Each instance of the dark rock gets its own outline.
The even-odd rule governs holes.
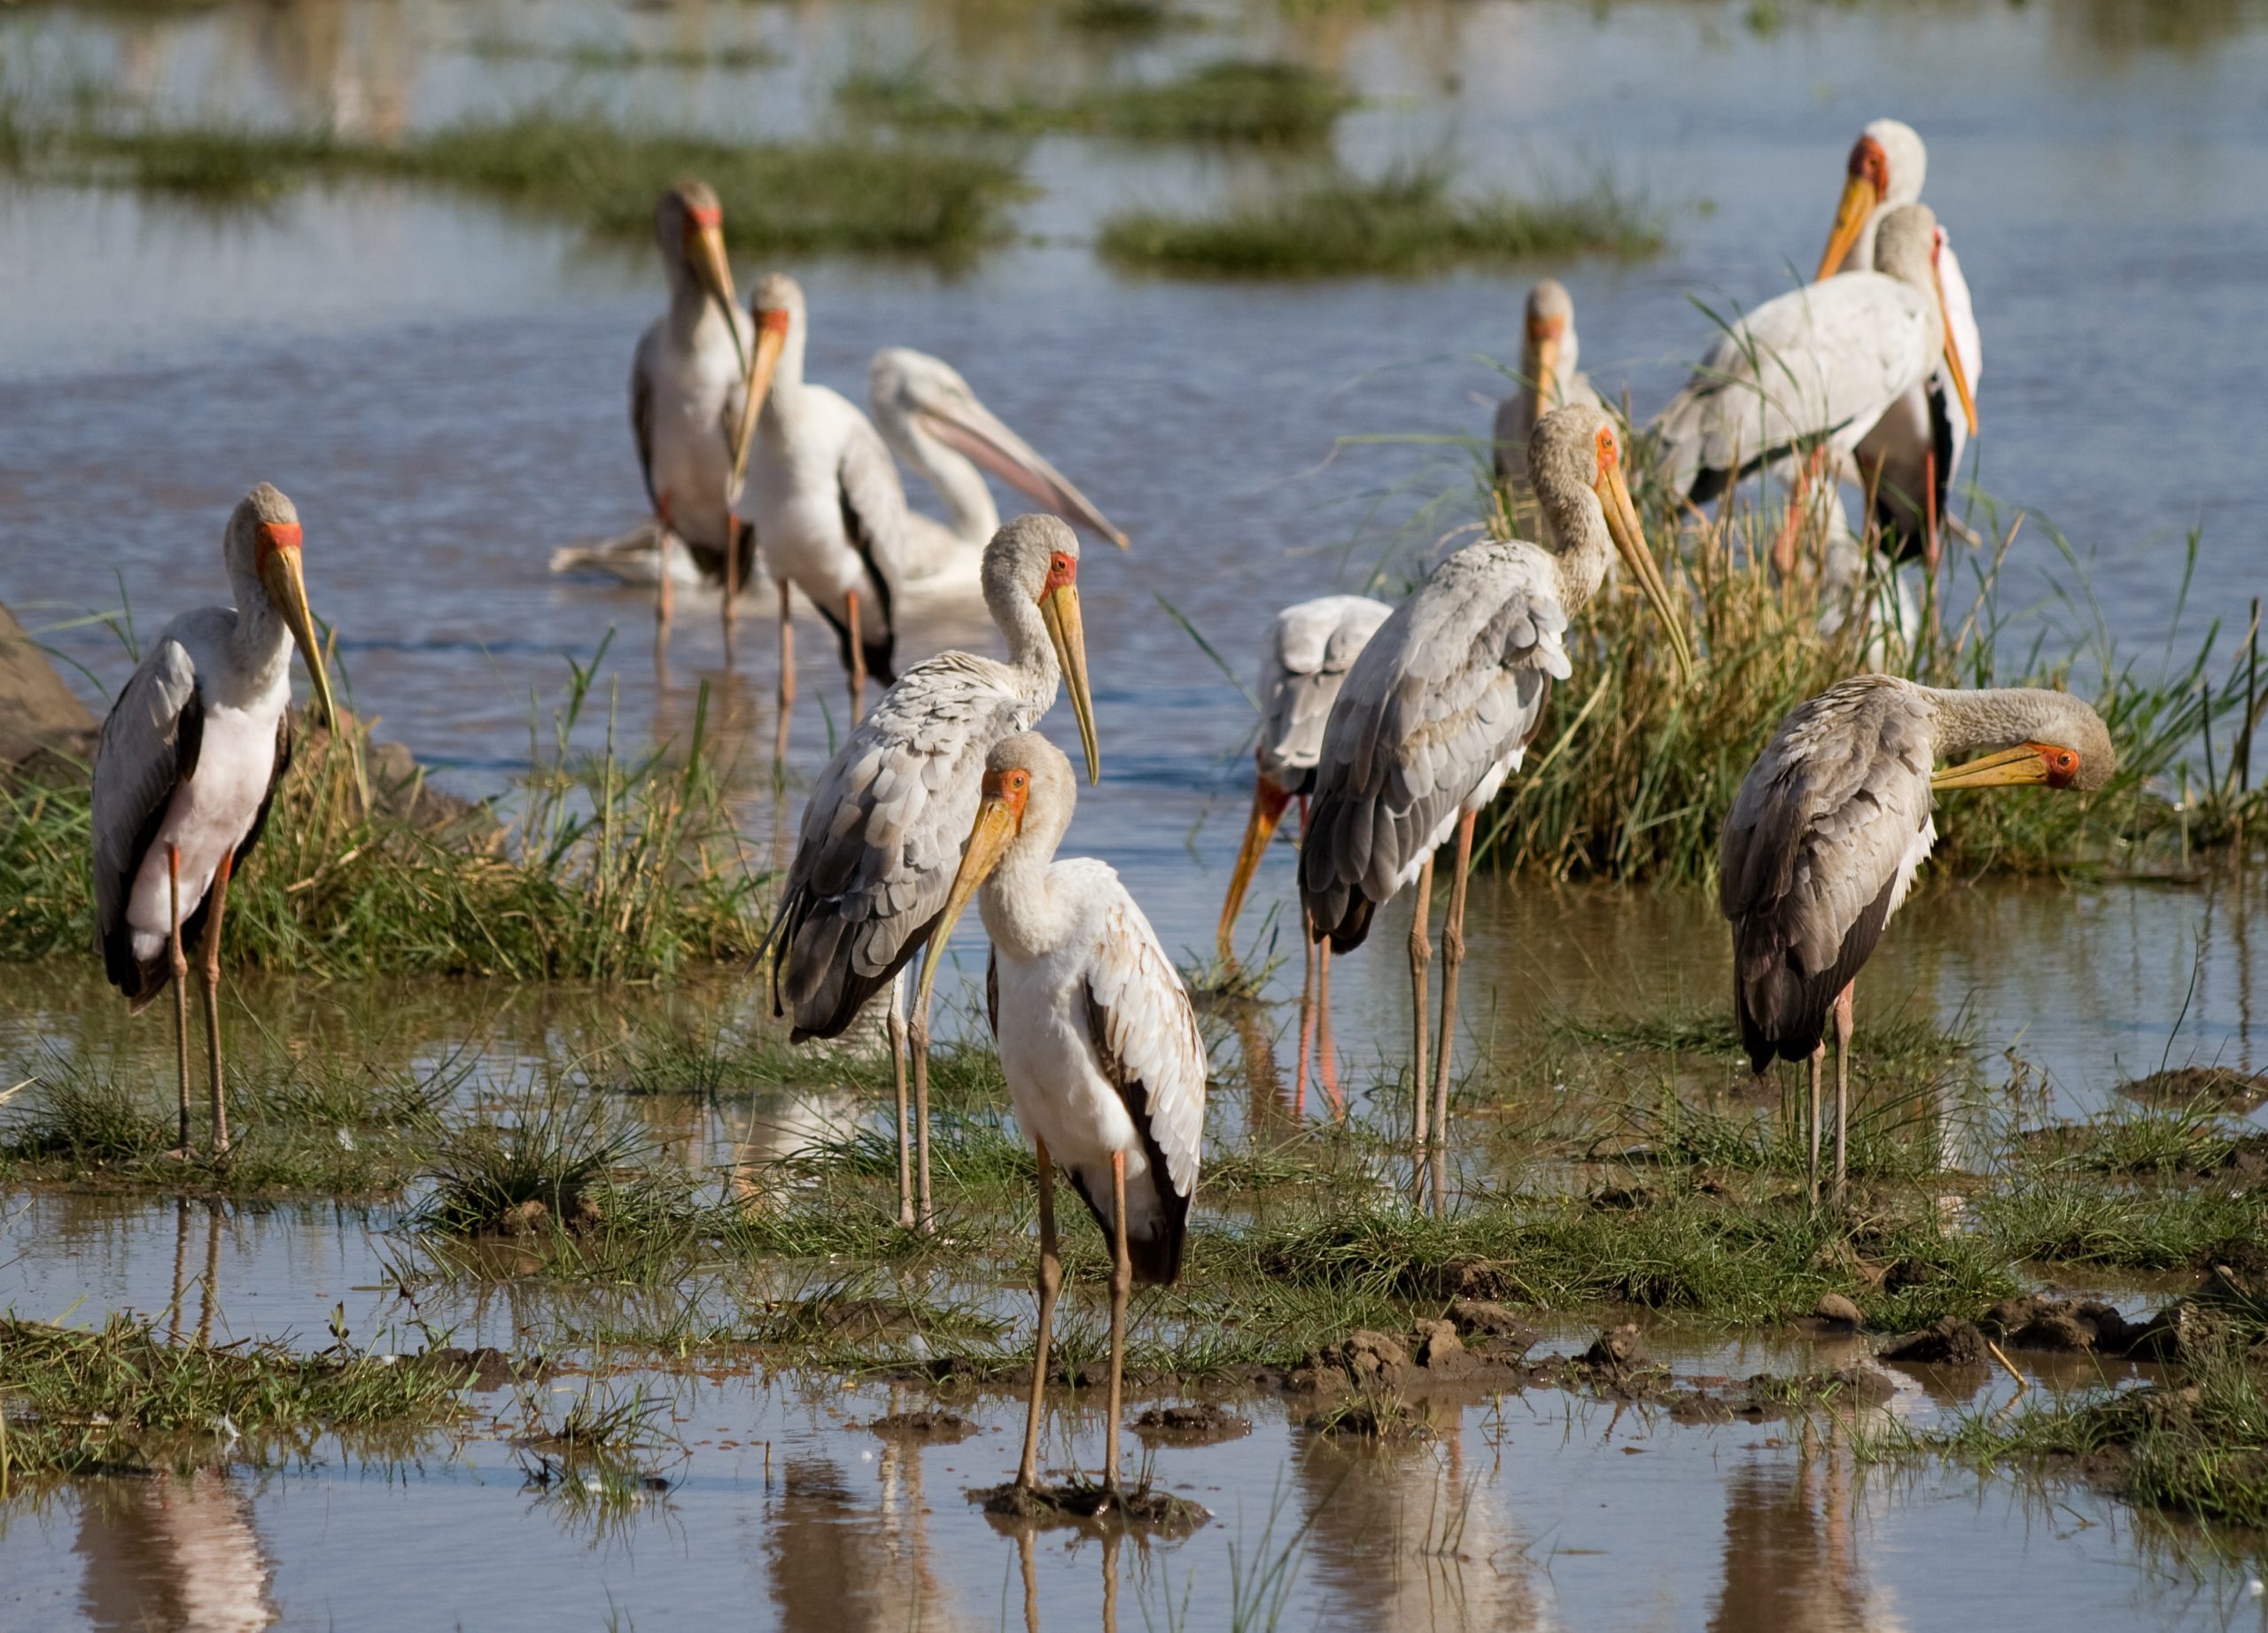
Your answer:
[[[2181,1362],[2224,1341],[2229,1329],[2225,1316],[2195,1301],[2184,1299],[2159,1311],[2130,1331],[2125,1352],[2133,1358],[2165,1363]]]
[[[1831,1292],[1821,1295],[1815,1312],[1821,1321],[1833,1326],[1850,1329],[1856,1329],[1862,1322],[1861,1312],[1853,1302],[1842,1295]]]
[[[1985,1336],[1975,1322],[1947,1316],[1928,1329],[1896,1337],[1887,1341],[1879,1353],[1881,1359],[1906,1365],[1930,1365],[1957,1366],[1983,1366],[1988,1359]]]
[[[890,1440],[953,1443],[976,1434],[976,1426],[967,1418],[943,1409],[921,1409],[889,1414],[876,1419],[868,1426],[873,1433]]]
[[[1217,1404],[1207,1403],[1148,1408],[1137,1417],[1130,1427],[1146,1439],[1164,1440],[1186,1444],[1210,1443],[1239,1437],[1250,1432],[1251,1422]]]
[[[2098,1301],[2053,1298],[2042,1295],[2029,1295],[2000,1301],[1986,1312],[1978,1324],[1985,1333],[2003,1337],[2011,1348],[2068,1353],[2095,1352],[2124,1355],[2132,1341],[2132,1329],[2117,1309]]]
[[[1626,1323],[1601,1334],[1578,1358],[1585,1365],[1602,1371],[1622,1372],[1647,1365],[1651,1359],[1635,1323]]]
[[[1466,1296],[1451,1300],[1447,1315],[1460,1334],[1468,1336],[1480,1335],[1504,1341],[1504,1345],[1523,1352],[1536,1341],[1536,1336],[1513,1312],[1500,1303]]]
[[[1461,1341],[1453,1324],[1447,1320],[1420,1320],[1416,1323],[1415,1357],[1419,1366],[1435,1378],[1456,1378],[1472,1372],[1478,1362]]]
[[[1400,1383],[1407,1375],[1411,1360],[1407,1350],[1394,1339],[1372,1330],[1360,1330],[1319,1351],[1313,1363],[1317,1371],[1335,1372],[1355,1387]]]
[[[98,722],[7,608],[0,604],[0,766],[12,766],[36,755],[83,763],[90,761]]]

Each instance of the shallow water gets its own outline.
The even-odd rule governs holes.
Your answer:
[[[1574,185],[1600,166],[1664,206],[1671,245],[1652,263],[1568,265],[1592,375],[1647,411],[1710,337],[1688,292],[1719,305],[1766,299],[1816,254],[1855,127],[1895,110],[1932,142],[1930,194],[1961,249],[1985,332],[1978,484],[2062,525],[2089,568],[2104,624],[2147,668],[2175,622],[2236,621],[2260,581],[2244,528],[2264,496],[2246,432],[2268,349],[2256,276],[2268,246],[2268,6],[2117,3],[1804,8],[1760,33],[1740,4],[1418,4],[1392,13],[1255,12],[1119,53],[1021,8],[930,4],[602,6],[353,0],[135,15],[35,8],[0,19],[0,81],[100,80],[166,109],[384,130],[546,98],[742,130],[824,125],[836,74],[920,55],[969,85],[1004,88],[1233,54],[1285,54],[1340,70],[1377,100],[1341,125],[1340,152],[1365,168],[1447,147],[1481,183]],[[265,477],[302,505],[316,610],[337,620],[355,702],[467,793],[494,793],[526,759],[531,717],[614,628],[602,682],[625,742],[684,734],[703,681],[753,773],[772,734],[771,634],[754,614],[728,673],[711,617],[687,610],[657,682],[641,596],[548,573],[549,548],[627,525],[641,504],[621,400],[629,346],[657,303],[651,253],[436,192],[358,186],[221,215],[120,194],[4,185],[0,201],[0,596],[37,626],[130,601],[142,630],[217,587],[214,546],[228,503]],[[1210,196],[1276,164],[1045,138],[1032,146],[1023,243],[952,275],[869,262],[810,264],[812,376],[861,397],[866,355],[890,342],[940,353],[1136,538],[1131,556],[1094,551],[1084,579],[1106,766],[1073,838],[1121,867],[1177,955],[1208,952],[1244,793],[1248,706],[1156,603],[1169,598],[1241,672],[1267,616],[1292,598],[1360,585],[1460,451],[1333,444],[1365,433],[1477,434],[1528,275],[1244,288],[1122,276],[1083,242],[1118,202]],[[1463,1411],[1433,1446],[1355,1456],[1317,1440],[1262,1401],[1248,1441],[1160,1453],[1159,1472],[1218,1516],[1191,1540],[1119,1548],[1043,1536],[1030,1559],[1042,1626],[1208,1624],[1308,1520],[1283,1626],[1945,1626],[1990,1615],[2074,1626],[2253,1624],[2248,1568],[2083,1490],[1861,1467],[1779,1427],[1677,1427],[1535,1393]],[[398,1462],[327,1446],[314,1464],[72,1490],[0,1520],[0,1621],[11,1626],[467,1625],[675,1621],[701,1611],[773,1626],[998,1626],[1024,1614],[1024,1563],[961,1497],[1013,1468],[1018,1406],[978,1400],[978,1440],[906,1453],[852,1427],[897,1404],[885,1389],[731,1375],[687,1396],[678,1483],[625,1523],[598,1528],[525,1492],[510,1448],[482,1435]],[[1903,916],[1867,972],[1860,1020],[1929,1012],[2027,1063],[2039,1115],[2081,1116],[2162,1061],[2263,1061],[2256,876],[2189,887],[1946,883]],[[355,1341],[416,1343],[412,1315],[499,1345],[560,1311],[521,1289],[408,1310],[384,1284],[386,1209],[224,1210],[38,1196],[7,1201],[0,1306],[82,1321],[125,1305],[231,1337],[289,1334],[318,1346],[338,1304]],[[1696,896],[1478,882],[1465,992],[1472,1037],[1496,1014],[1716,1008],[1728,982],[1721,924]],[[289,1031],[431,1061],[468,1041],[508,1080],[595,1025],[588,995],[401,988],[330,993],[261,990]],[[781,66],[602,74],[471,54],[466,43],[507,32],[527,40],[768,43]],[[1334,972],[1338,1038],[1355,1079],[1404,1048],[1406,980],[1394,918]],[[0,1009],[0,1059],[114,1033],[110,999],[85,973],[16,972]],[[816,769],[842,704],[827,643],[806,636],[794,773]],[[1798,1357],[1666,1334],[1681,1370],[1750,1372]],[[2010,564],[2018,601],[2047,603],[2064,568],[2035,521]],[[114,637],[84,626],[48,637],[108,684],[127,668]],[[983,637],[966,608],[915,617],[906,650]],[[1289,898],[1288,850],[1256,885],[1246,933]],[[718,1128],[641,1107],[697,1161]],[[750,775],[748,827],[760,848],[781,829]],[[1099,1458],[1098,1409],[1054,1455]],[[2195,525],[2206,545],[2184,603],[2180,537]],[[1953,1404],[1914,1386],[1888,1409],[1925,1416]]]

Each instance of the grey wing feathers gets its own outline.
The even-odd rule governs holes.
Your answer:
[[[1557,599],[1551,559],[1530,544],[1516,542],[1474,545],[1449,558],[1379,630],[1353,665],[1328,719],[1301,863],[1301,887],[1318,937],[1328,933],[1340,952],[1361,944],[1371,910],[1391,898],[1465,800],[1504,763],[1515,763],[1539,726],[1551,681],[1572,673],[1564,639],[1568,619]]]
[[[1932,749],[1926,704],[1903,682],[1869,675],[1840,683],[1799,707],[1784,720],[1736,793],[1720,843],[1720,906],[1734,928],[1736,1007],[1750,1059],[1760,1069],[1775,1054],[1801,1060],[1817,1046],[1830,1004],[1870,953],[1931,836],[1930,779]]]
[[[631,421],[641,471],[650,509],[658,517],[661,509],[653,481],[654,433],[654,390],[649,354],[654,343],[655,331],[649,330],[641,340],[634,354],[631,382]]]
[[[865,656],[867,671],[886,683],[893,678],[896,605],[903,586],[906,509],[902,485],[887,446],[869,422],[861,416],[854,417],[837,471],[838,502],[846,534],[865,564],[881,598],[882,638],[866,643]],[[847,667],[851,633],[837,626]]]
[[[162,637],[121,689],[101,728],[96,752],[91,811],[97,939],[111,982],[137,1002],[163,985],[165,961],[147,969],[132,955],[127,914],[135,880],[175,792],[194,772],[201,743],[203,717],[192,660],[179,641]]]
[[[1198,1182],[1208,1069],[1206,1051],[1187,991],[1138,905],[1120,886],[1104,909],[1100,936],[1086,968],[1087,1015],[1091,1040],[1107,1076],[1117,1086],[1145,1142],[1167,1228],[1146,1243],[1130,1242],[1138,1278],[1146,1283],[1169,1284],[1177,1274],[1188,1211]]]
[[[1259,767],[1286,792],[1302,792],[1311,781],[1329,712],[1356,657],[1392,609],[1368,597],[1341,595],[1321,598],[1283,610],[1270,626],[1261,672],[1262,716]]]
[[[912,959],[944,902],[977,809],[984,758],[994,743],[1029,726],[1034,712],[992,661],[952,650],[916,665],[890,688],[819,776],[804,814],[775,935],[774,1008],[792,1016],[796,1038],[838,1036],[865,1002]]]

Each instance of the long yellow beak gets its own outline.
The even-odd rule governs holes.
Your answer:
[[[1814,281],[1825,280],[1838,269],[1863,230],[1866,223],[1879,203],[1879,196],[1872,182],[1861,175],[1848,177]]]
[[[1944,338],[1943,360],[1966,418],[1968,432],[1972,438],[1977,434],[1978,424],[1974,399],[1955,341],[1941,278],[1938,275],[1933,259],[1932,279],[1939,310]]]
[[[1221,957],[1225,960],[1232,957],[1232,932],[1250,883],[1289,802],[1290,797],[1263,775],[1256,777],[1254,802],[1233,869],[1216,935]]]
[[[1017,813],[998,796],[987,796],[981,803],[972,831],[944,906],[934,924],[928,940],[913,1014],[927,1015],[941,957],[969,899],[998,866],[1021,828]]]
[[[695,276],[711,300],[716,304],[734,340],[736,354],[745,367],[747,362],[735,321],[736,298],[720,222],[711,222],[693,227],[686,241],[686,257]]]
[[[1533,384],[1537,395],[1539,417],[1560,406],[1557,371],[1562,346],[1560,336],[1556,333],[1548,333],[1533,338]]]
[[[1038,603],[1043,619],[1062,670],[1078,728],[1091,786],[1099,781],[1099,754],[1088,674],[1080,601],[1076,583],[1066,583],[1044,595]]]
[[[1691,685],[1694,666],[1681,617],[1646,541],[1619,463],[1608,465],[1595,489],[1600,499],[1612,540],[1631,574],[1664,623],[1678,669],[1681,687]]]
[[[1933,774],[1930,785],[1934,790],[2046,785],[2051,781],[2051,768],[2037,747],[2021,744]]]
[[[773,322],[771,314],[759,318],[759,332],[745,378],[742,408],[734,432],[729,494],[737,499],[745,478],[752,432],[770,390],[786,337],[785,322]]]
[[[301,551],[296,545],[283,545],[270,549],[262,565],[261,578],[269,597],[291,631],[312,678],[326,728],[337,731],[338,719],[304,584]]]

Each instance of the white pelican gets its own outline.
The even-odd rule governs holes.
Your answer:
[[[1974,408],[1958,355],[1947,350],[1944,296],[1938,282],[1936,222],[1925,205],[1903,205],[1887,214],[1876,235],[1875,271],[1844,274],[1790,292],[1754,309],[1718,339],[1687,385],[1664,408],[1653,424],[1663,447],[1662,466],[1673,491],[1704,503],[1757,468],[1792,458],[1800,472],[1808,446],[1822,448],[1834,470],[1846,469],[1858,445],[1886,411],[1943,363],[1972,427]],[[1783,572],[1792,569],[1796,527],[1783,527],[1775,553]],[[1806,502],[1800,476],[1789,500],[1791,519]]]
[[[804,292],[792,278],[774,273],[761,280],[751,299],[758,330],[743,414],[753,417],[749,500],[766,564],[778,584],[781,652],[779,746],[782,756],[795,691],[789,587],[800,589],[836,633],[850,680],[852,720],[862,712],[864,684],[869,673],[886,686],[894,680],[895,613],[904,575],[906,509],[903,490],[887,447],[863,414],[838,393],[804,380],[807,319]]]
[[[1053,1222],[1052,1170],[1059,1163],[1112,1244],[1110,1351],[1104,1486],[1116,1492],[1127,1300],[1134,1285],[1170,1285],[1178,1276],[1190,1205],[1198,1181],[1208,1061],[1188,993],[1148,921],[1111,867],[1094,859],[1054,859],[1076,805],[1076,782],[1065,756],[1039,734],[1026,731],[995,744],[985,763],[981,801],[923,968],[916,1009],[926,1007],[942,949],[969,897],[983,887],[980,912],[993,948],[987,976],[988,1011],[1018,1124],[1037,1155],[1040,1245],[1037,1326],[1027,1430],[1016,1485],[1033,1487],[1052,1313],[1061,1276]]]
[[[1809,1062],[1811,1192],[1817,1200],[1822,1038],[1831,1012],[1837,1040],[1835,1191],[1840,1200],[1846,1170],[1848,1044],[1852,1029],[1852,984],[1935,841],[1932,790],[2023,785],[2100,789],[2115,772],[2115,754],[2105,724],[2087,704],[2063,693],[2042,689],[1942,690],[1881,673],[1845,680],[1799,706],[1782,722],[1737,791],[1721,835],[1720,907],[1734,928],[1736,1011],[1745,1048],[1759,1075],[1775,1056]],[[1934,761],[1981,752],[1981,758],[1933,774]]]
[[[1264,638],[1258,678],[1262,714],[1253,805],[1231,875],[1217,930],[1218,952],[1224,961],[1233,959],[1232,932],[1249,884],[1290,800],[1301,801],[1302,833],[1325,723],[1351,665],[1392,609],[1368,596],[1324,596],[1285,608],[1272,620]],[[1310,930],[1301,936],[1304,964],[1296,1106],[1303,1108],[1311,1039],[1311,1016],[1320,1014],[1320,1051],[1326,1085],[1332,1081],[1328,1003],[1328,943],[1317,944]]]
[[[1951,412],[1951,394],[1956,389],[1942,367],[1911,388],[1884,415],[1854,450],[1852,478],[1874,490],[1876,519],[1899,556],[1908,554],[1916,544],[1934,573],[1946,489],[1962,458],[1970,428],[1969,417]],[[1866,126],[1850,152],[1845,188],[1816,276],[1873,268],[1876,232],[1891,210],[1921,199],[1927,169],[1927,152],[1917,132],[1899,121],[1882,118]],[[1937,266],[1949,343],[1972,399],[1982,378],[1981,338],[1961,265],[1939,226]]]
[[[720,204],[706,183],[688,179],[664,191],[656,208],[655,232],[670,282],[670,306],[641,336],[634,354],[631,382],[631,418],[645,487],[656,522],[656,616],[664,632],[671,615],[672,579],[668,557],[671,535],[682,541],[696,577],[722,585],[728,634],[735,597],[753,570],[754,531],[737,513],[739,443],[752,327],[740,311],[725,249]]]
[[[1525,482],[1528,441],[1539,417],[1555,408],[1573,404],[1604,407],[1587,376],[1578,370],[1580,349],[1571,295],[1558,281],[1548,277],[1534,285],[1526,299],[1518,390],[1499,405],[1495,422],[1494,466],[1498,480]]]
[[[1129,541],[1072,483],[983,405],[956,369],[934,356],[903,346],[878,350],[869,364],[869,405],[874,424],[898,459],[924,478],[945,508],[944,522],[911,509],[906,515],[908,579],[916,583],[952,574],[961,562],[972,563],[1000,523],[984,473],[990,471],[1040,506],[1123,549]]]
[[[1410,948],[1414,1001],[1414,1139],[1426,1145],[1427,924],[1433,851],[1454,833],[1458,844],[1442,949],[1444,980],[1439,1076],[1433,1088],[1435,1138],[1444,1139],[1465,893],[1475,816],[1495,796],[1539,730],[1552,680],[1572,674],[1563,637],[1570,618],[1600,587],[1612,546],[1665,624],[1682,676],[1689,673],[1690,657],[1675,604],[1649,550],[1622,475],[1620,442],[1612,419],[1595,407],[1570,406],[1547,415],[1532,435],[1527,469],[1557,553],[1525,541],[1485,541],[1454,553],[1381,625],[1353,664],[1325,726],[1300,867],[1301,890],[1315,935],[1344,953],[1363,943],[1374,910],[1414,882],[1418,888]]]
[[[233,509],[221,550],[236,606],[199,608],[177,616],[161,630],[118,696],[99,733],[93,775],[91,819],[97,945],[109,978],[138,1014],[172,981],[175,986],[181,1149],[190,1148],[186,943],[199,940],[214,1153],[229,1150],[218,999],[222,921],[230,875],[256,842],[291,756],[290,647],[296,642],[310,673],[326,726],[337,722],[303,580],[301,528],[294,504],[274,486],[261,483]]]
[[[906,1146],[904,1056],[910,1035],[896,983],[944,906],[978,800],[985,755],[994,743],[1036,723],[1067,681],[1091,779],[1099,773],[1076,577],[1080,545],[1070,529],[1053,517],[1025,516],[1006,525],[985,548],[982,573],[987,607],[1007,641],[1008,662],[951,649],[919,663],[891,686],[819,776],[804,812],[781,906],[772,929],[773,1009],[792,1018],[792,1039],[838,1037],[883,985],[893,986],[889,1026],[897,1088],[901,1224],[915,1222]],[[920,1221],[928,1224],[926,1009],[917,1007],[910,1025],[920,1147]]]

